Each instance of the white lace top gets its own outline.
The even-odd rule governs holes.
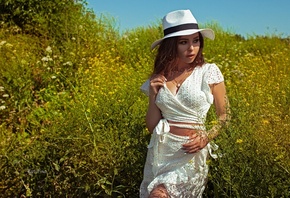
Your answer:
[[[166,84],[159,90],[155,103],[161,110],[163,117],[154,129],[148,147],[147,157],[144,168],[144,177],[140,187],[140,198],[148,198],[151,191],[158,185],[163,184],[171,198],[185,198],[192,197],[201,198],[206,185],[208,170],[207,159],[208,153],[214,158],[219,157],[211,152],[218,149],[218,146],[211,142],[205,147],[198,152],[194,153],[185,153],[182,148],[184,143],[190,141],[188,136],[178,136],[170,133],[170,124],[167,120],[179,122],[198,123],[203,124],[210,106],[213,102],[213,97],[209,85],[219,83],[224,80],[222,73],[215,64],[205,64],[201,67],[198,65],[182,84],[175,96],[167,87]],[[141,90],[149,96],[149,87],[150,81],[148,80],[142,85]],[[198,127],[190,125],[191,128]]]
[[[159,91],[155,102],[161,111],[163,118],[169,120],[177,122],[197,123],[202,124],[205,122],[206,115],[214,99],[209,86],[211,84],[216,84],[225,80],[219,68],[214,64],[207,63],[202,66],[197,66],[181,85],[176,95],[173,95],[171,91],[167,88],[166,83]],[[149,95],[149,79],[142,85],[141,90],[147,95]]]

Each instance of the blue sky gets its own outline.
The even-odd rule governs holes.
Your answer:
[[[171,11],[181,9],[190,9],[198,21],[199,23],[218,22],[225,30],[229,30],[234,33],[240,34],[246,37],[249,35],[262,35],[277,34],[283,37],[290,36],[290,0],[209,0],[87,0],[88,4],[88,8],[92,8],[97,15],[103,14],[107,14],[115,18],[117,22],[117,26],[121,31],[141,26],[146,26],[160,21],[165,14]]]

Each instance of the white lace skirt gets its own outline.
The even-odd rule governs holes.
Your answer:
[[[140,198],[147,198],[153,189],[160,184],[164,185],[171,198],[192,198],[201,197],[206,185],[208,170],[208,166],[206,163],[210,148],[209,144],[197,153],[191,154],[186,153],[182,148],[183,144],[188,142],[188,136],[178,136],[165,131],[164,130],[164,126],[161,126],[162,132],[156,130],[152,135],[148,149],[146,161],[144,169],[144,176],[140,188]]]

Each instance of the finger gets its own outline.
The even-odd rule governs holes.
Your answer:
[[[198,142],[191,142],[189,143],[183,144],[183,149],[188,151],[199,147],[200,146],[196,143]]]
[[[153,86],[163,86],[164,84],[164,82],[162,80],[158,79],[154,79],[150,81],[150,85]]]
[[[187,143],[183,144],[183,146],[192,146],[193,144],[197,144],[199,141],[199,136],[196,134],[192,134],[191,137],[190,135],[188,140],[190,141]]]
[[[202,142],[201,143],[200,138],[195,138],[194,140],[188,143],[184,144],[183,145],[183,151],[184,149],[186,153],[193,153],[199,151],[202,147],[201,148]]]
[[[150,79],[150,81],[160,80],[161,82],[165,82],[168,80],[164,77],[166,76],[160,75],[156,74],[158,75],[153,75]]]
[[[152,83],[159,83],[157,82],[162,83],[166,82],[162,79],[160,78],[156,78],[154,79],[153,79],[149,82]]]
[[[191,153],[195,153],[201,150],[198,148],[194,148],[196,149],[189,150],[185,153],[193,154]]]
[[[192,153],[197,152],[204,148],[207,144],[207,142],[202,141],[198,143],[191,146],[184,146],[183,149],[184,149],[186,153]]]
[[[187,147],[189,148],[185,149],[185,153],[194,153],[200,150],[200,147],[198,146],[194,146],[192,147]]]
[[[197,138],[199,136],[195,133],[189,136],[189,140],[192,140]]]
[[[162,76],[161,78],[163,82],[166,82],[168,80],[164,77],[166,76]]]
[[[157,87],[163,87],[164,85],[164,83],[162,82],[151,82],[150,85],[153,89],[153,87],[159,88]]]

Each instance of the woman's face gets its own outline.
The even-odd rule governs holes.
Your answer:
[[[194,61],[198,53],[200,48],[200,44],[199,33],[197,33],[190,35],[186,36],[182,36],[178,38],[177,44],[178,58],[178,65],[190,64],[191,63]]]

